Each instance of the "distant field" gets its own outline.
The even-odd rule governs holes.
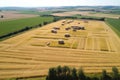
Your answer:
[[[38,11],[21,11],[18,13],[25,14],[30,14],[43,15],[47,15],[52,14],[52,11],[40,11],[42,12]]]
[[[115,10],[110,13],[116,14],[120,14],[120,10]]]
[[[117,34],[120,38],[120,19],[109,19],[111,18],[107,19],[106,21],[110,26]]]
[[[92,20],[88,20],[88,24],[83,20],[74,20],[70,23],[67,23],[71,20],[67,19],[66,20],[62,20],[49,24],[37,29],[31,30],[25,33],[0,42],[0,79],[4,78],[25,77],[38,76],[42,76],[47,75],[49,67],[55,67],[59,65],[64,66],[64,65],[69,66],[72,68],[74,67],[78,68],[82,67],[86,73],[98,73],[102,72],[103,68],[107,70],[107,72],[111,72],[111,67],[116,66],[120,71],[120,57],[119,59],[120,53],[120,39],[116,38],[115,34],[105,22]],[[74,31],[72,30],[71,26],[84,26],[86,30],[82,30]],[[54,27],[60,27],[60,30],[56,30],[59,32],[57,33],[51,33],[52,28]],[[64,40],[65,44],[60,44],[57,42],[61,39]],[[68,38],[63,37],[67,33],[68,33],[72,36]],[[67,27],[70,27],[70,29],[71,30],[66,30]],[[50,45],[46,45],[49,41]],[[64,25],[62,25],[63,23],[64,21]]]
[[[118,9],[114,10],[109,10],[104,13],[108,14],[119,14],[120,16],[120,10]],[[103,13],[103,12],[102,11],[102,13]]]
[[[73,16],[78,14],[79,16],[79,14],[83,16],[87,16],[96,17],[103,17],[112,18],[116,18],[120,17],[120,15],[116,14],[111,14],[99,13],[95,13],[91,11],[92,12],[88,11],[70,11],[72,12],[68,12],[58,13],[54,13],[51,15],[58,16]]]
[[[44,10],[42,11],[19,11],[19,13],[26,14],[30,14],[43,15],[49,15],[54,13],[58,13],[67,12],[67,9],[66,11],[64,10],[59,10],[61,11],[57,10],[53,11],[48,10],[50,11]]]
[[[0,15],[4,15],[4,18],[0,18],[0,21],[11,20],[16,19],[27,18],[36,17],[40,15],[32,14],[22,14],[16,11],[2,11],[1,10]]]
[[[44,21],[48,21],[48,22],[53,20],[53,18],[51,17],[33,17],[35,18],[30,18],[20,19],[8,21],[1,21],[0,24],[0,36],[11,32],[19,30],[26,27],[26,26],[30,27],[31,26],[37,25],[44,22]]]

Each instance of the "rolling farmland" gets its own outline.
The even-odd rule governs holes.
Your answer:
[[[98,21],[90,21],[90,19],[87,23],[83,20],[74,20],[70,23],[67,22],[71,21],[66,19],[66,20],[61,20],[54,23],[49,24],[43,27],[26,32],[25,33],[12,38],[8,39],[4,41],[0,42],[0,78],[22,77],[37,76],[42,75],[46,75],[49,68],[51,67],[55,67],[59,65],[66,65],[72,67],[77,67],[75,68],[83,67],[84,71],[88,73],[97,73],[102,72],[102,69],[106,69],[109,72],[111,72],[111,67],[116,66],[120,71],[120,57],[119,59],[120,53],[120,40],[118,36],[113,32],[109,26],[104,23],[106,22]],[[73,31],[71,27],[69,30],[64,29],[73,26],[82,26],[86,29],[81,30]],[[52,28],[54,27],[58,27],[61,29],[56,31],[58,32],[56,33],[51,33]],[[58,41],[62,39],[63,40],[65,44],[58,44]],[[63,36],[67,33],[71,34],[69,35],[71,36],[67,38]],[[48,46],[47,43],[51,43]],[[63,24],[62,26],[63,22],[64,21],[64,26]]]

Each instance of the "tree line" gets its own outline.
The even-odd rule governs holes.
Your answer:
[[[48,15],[40,15],[43,17],[53,17],[55,22],[56,21],[63,19],[67,19],[65,18],[70,19],[79,19],[92,20],[105,21],[105,17],[101,18],[89,17],[85,17],[83,16],[79,18],[76,16],[60,16]],[[81,16],[81,15],[80,14],[80,16]]]
[[[4,15],[0,15],[0,18],[4,18]]]
[[[113,67],[112,68],[112,73],[110,73],[108,74],[106,70],[103,70],[101,74],[99,75],[101,76],[87,76],[84,72],[82,68],[79,69],[73,68],[72,69],[67,66],[62,66],[64,67],[59,66],[58,67],[52,68],[50,68],[48,72],[48,77],[47,75],[46,80],[120,80],[120,75],[118,69],[119,68]]]

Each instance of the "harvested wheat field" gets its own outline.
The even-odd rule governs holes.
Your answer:
[[[47,72],[50,67],[55,67],[59,65],[66,65],[72,67],[77,67],[75,68],[83,67],[84,71],[88,73],[97,73],[102,72],[102,69],[106,69],[109,72],[111,72],[111,67],[116,66],[119,70],[120,68],[120,41],[119,37],[110,29],[108,25],[101,21],[93,21],[87,20],[89,21],[81,20],[62,20],[57,22],[49,24],[43,27],[32,30],[25,33],[1,42],[0,43],[0,79],[4,78],[19,77],[26,77],[42,75],[47,75]],[[61,41],[60,43],[58,42]]]
[[[118,19],[120,16],[119,14],[109,14],[99,13],[95,13],[91,11],[83,11],[85,12],[79,11],[70,11],[72,12],[68,12],[58,13],[54,13],[51,15],[58,16],[73,16],[77,14],[79,14],[85,16],[90,16],[101,17],[114,18]]]

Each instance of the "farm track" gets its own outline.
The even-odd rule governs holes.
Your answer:
[[[99,27],[96,28],[92,27],[92,26],[93,22],[91,21],[88,23],[90,27],[92,28],[87,27],[89,31],[80,31],[76,33],[78,34],[73,34],[71,31],[72,37],[69,39],[64,39],[66,42],[71,43],[70,48],[61,48],[54,46],[56,47],[52,47],[46,46],[48,47],[37,46],[33,46],[30,44],[42,43],[42,41],[49,41],[53,40],[56,41],[59,38],[64,37],[64,33],[66,33],[66,30],[65,32],[64,27],[67,27],[73,24],[63,26],[62,29],[62,31],[60,31],[56,34],[54,34],[50,33],[50,29],[57,24],[60,25],[62,21],[57,21],[59,22],[49,24],[44,27],[36,29],[36,30],[29,31],[25,33],[12,38],[4,41],[0,42],[0,79],[6,78],[17,77],[26,77],[43,75],[47,75],[47,72],[50,67],[55,67],[59,65],[63,65],[62,66],[66,65],[72,67],[70,68],[76,67],[77,69],[82,66],[86,73],[97,73],[102,72],[103,69],[105,69],[109,72],[111,72],[111,68],[114,66],[116,66],[120,71],[120,60],[119,55],[120,57],[119,50],[119,46],[117,42],[119,42],[118,37],[117,40],[115,36],[114,38],[115,33],[106,32],[106,34],[99,32],[97,35],[98,30]],[[95,25],[96,27],[98,22],[98,24],[104,24],[104,29],[108,28],[104,23],[95,21],[96,25]],[[76,42],[79,44],[75,47],[78,49],[72,49],[73,45]],[[103,46],[102,48],[108,49],[108,51],[101,51],[100,48],[101,50],[101,45]],[[94,33],[91,33],[91,28],[95,29]],[[117,43],[117,46],[114,45],[114,41],[116,45]],[[78,22],[80,21],[76,21],[76,23]],[[102,45],[102,43],[106,43],[104,44]],[[111,37],[108,36],[111,35]],[[84,25],[82,22],[81,23]],[[57,38],[57,39],[53,39],[56,38]],[[116,43],[115,41],[116,39]]]

